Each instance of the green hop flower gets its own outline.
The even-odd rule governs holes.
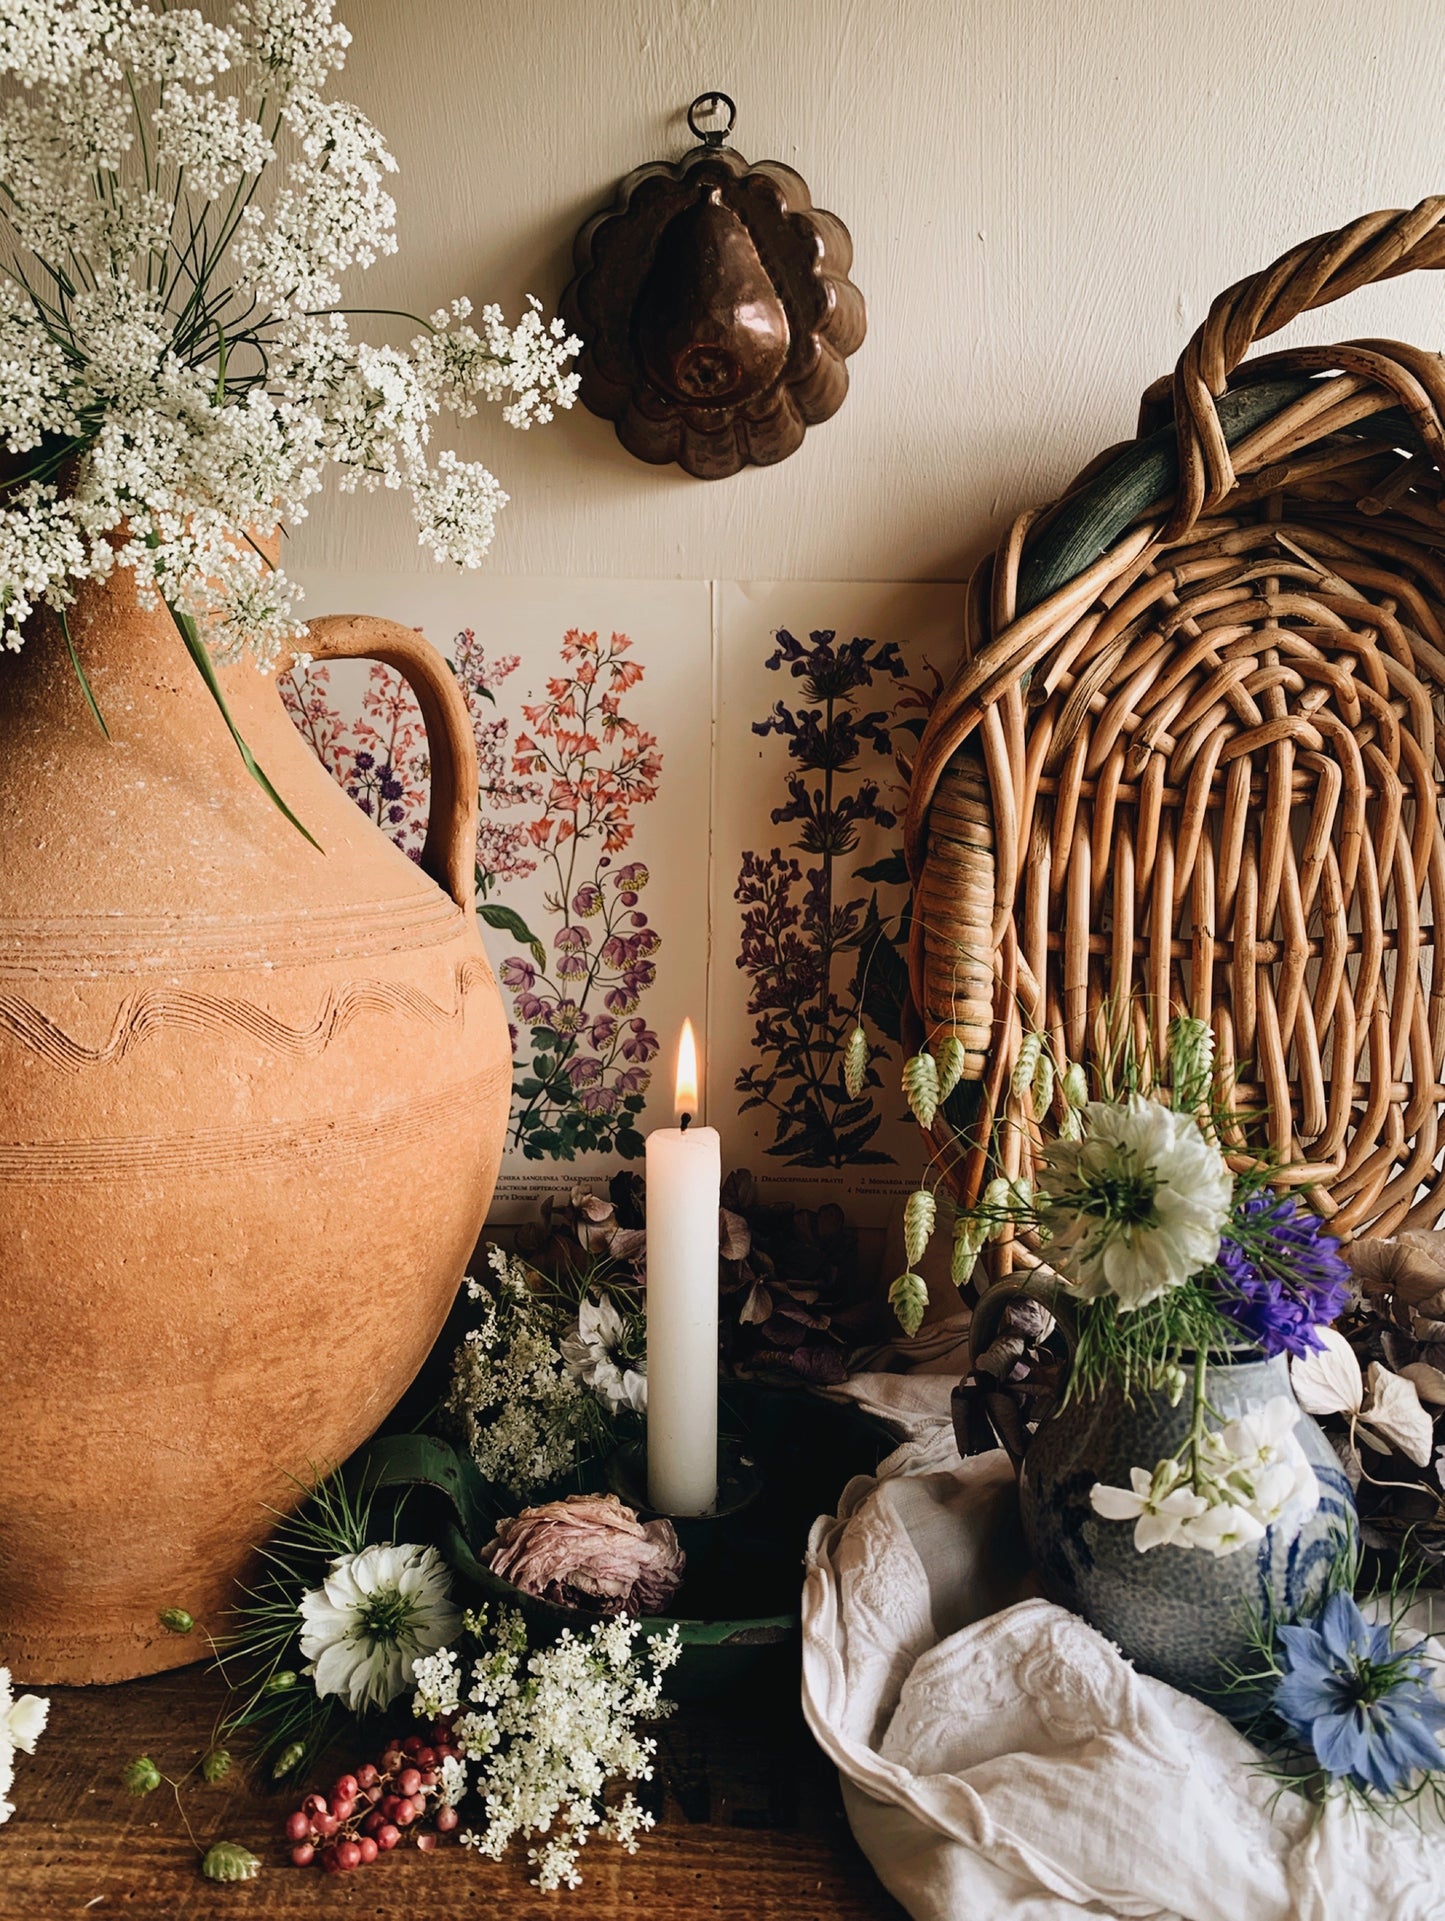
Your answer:
[[[231,1757],[228,1751],[223,1749],[214,1749],[207,1753],[202,1760],[201,1769],[203,1779],[209,1784],[218,1783],[226,1777],[231,1768]]]
[[[304,1743],[293,1742],[282,1750],[272,1767],[271,1773],[273,1779],[279,1780],[292,1771],[303,1758],[305,1751]]]

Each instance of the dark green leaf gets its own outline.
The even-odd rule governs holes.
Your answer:
[[[546,961],[545,947],[515,910],[498,903],[479,904],[477,911],[479,918],[489,927],[509,934],[515,939],[528,946],[539,966],[544,966]]]

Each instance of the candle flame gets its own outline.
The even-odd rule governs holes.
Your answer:
[[[678,1045],[675,1090],[675,1108],[678,1115],[694,1116],[698,1109],[698,1092],[699,1082],[696,1041],[690,1019],[684,1019]]]

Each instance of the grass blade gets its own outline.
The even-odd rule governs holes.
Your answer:
[[[319,853],[325,851],[287,805],[255,758],[239,731],[231,714],[218,678],[213,660],[194,619],[167,600],[167,606],[192,658],[215,702],[248,771],[277,809]]]
[[[106,739],[110,739],[109,731],[83,667],[73,640],[66,610],[62,607],[59,611],[61,624],[72,664],[80,686],[95,722]]]

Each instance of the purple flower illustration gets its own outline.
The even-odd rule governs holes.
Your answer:
[[[899,682],[906,671],[895,643],[856,638],[840,643],[834,630],[813,631],[805,644],[781,629],[767,667],[801,681],[804,704],[792,709],[781,699],[752,731],[785,740],[792,767],[786,778],[786,801],[770,813],[774,826],[795,828],[788,849],[744,853],[734,897],[742,906],[742,939],[737,965],[749,976],[754,1058],[736,1077],[742,1111],[766,1109],[773,1115],[774,1138],[767,1151],[793,1165],[820,1167],[886,1162],[892,1157],[869,1145],[882,1120],[867,1088],[855,1099],[843,1085],[842,1058],[865,982],[883,949],[882,969],[902,967],[895,948],[884,936],[876,892],[852,892],[849,881],[896,880],[899,859],[853,869],[846,881],[838,866],[857,851],[865,828],[893,829],[898,815],[884,800],[880,782],[860,769],[861,759],[892,763],[891,712],[863,705],[877,680]],[[886,1050],[870,1046],[868,1086],[880,1084],[874,1063]],[[896,1002],[884,1032],[897,1037]],[[886,990],[871,1010],[888,1016]]]
[[[638,860],[612,867],[634,836],[634,812],[655,798],[663,761],[654,738],[623,712],[622,699],[644,676],[627,636],[568,631],[562,646],[563,673],[548,680],[545,700],[522,707],[528,728],[512,741],[512,771],[535,786],[544,812],[529,823],[527,833],[548,878],[547,910],[562,923],[551,936],[550,972],[540,941],[533,949],[539,972],[514,999],[514,1010],[530,1029],[532,1059],[516,1080],[512,1140],[528,1158],[574,1159],[578,1153],[604,1151],[637,1158],[645,1146],[637,1125],[650,1077],[638,1064],[654,1057],[658,1044],[640,1017],[629,1027],[620,1026],[655,980],[659,937],[636,905],[648,871]],[[520,996],[537,986],[557,1003],[550,1018],[532,1019]]]

